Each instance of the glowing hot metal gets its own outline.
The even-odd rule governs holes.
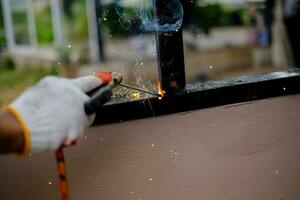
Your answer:
[[[160,81],[158,79],[157,83],[159,98],[161,100],[163,98],[166,92],[162,89]]]

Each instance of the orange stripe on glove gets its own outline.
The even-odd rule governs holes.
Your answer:
[[[23,133],[24,141],[24,145],[22,151],[16,155],[22,156],[25,156],[29,154],[31,150],[30,129],[29,131],[29,129],[26,125],[23,119],[20,115],[14,108],[10,106],[6,106],[5,108],[4,106],[4,110],[14,116],[17,121],[21,127]]]

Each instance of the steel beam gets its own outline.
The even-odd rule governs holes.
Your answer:
[[[173,98],[165,98],[159,99],[155,97],[147,99],[142,99],[134,101],[130,101],[126,98],[120,99],[116,99],[100,108],[97,112],[96,119],[93,125],[97,125],[131,120],[164,115],[173,113],[193,111],[199,109],[238,103],[246,102],[255,100],[295,94],[300,94],[300,69],[296,69],[286,71],[266,73],[247,76],[243,76],[225,80],[217,81],[210,81],[198,83],[192,85],[188,85],[187,89],[187,93],[173,96]]]
[[[159,29],[155,31],[156,39],[157,58],[159,77],[163,89],[169,97],[176,95],[176,94],[185,92],[186,83],[185,76],[184,53],[183,47],[182,28],[177,29],[179,30],[163,31]],[[175,14],[170,12],[166,12],[167,6],[171,1],[179,1],[177,0],[153,0],[153,6],[154,16],[158,24],[173,23],[164,21],[164,19],[168,17],[162,15],[171,14]]]
[[[104,62],[105,61],[104,46],[103,48],[104,43],[102,37],[102,22],[101,20],[103,16],[103,9],[101,0],[94,0],[95,4],[95,10],[97,25],[97,31],[98,41],[99,53],[100,61]]]

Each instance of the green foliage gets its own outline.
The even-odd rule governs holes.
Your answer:
[[[74,5],[80,1],[78,0],[62,0],[63,4],[64,12],[65,13],[67,17],[72,18],[73,18],[74,15],[73,8]]]
[[[34,84],[38,81],[45,76],[50,75],[55,75],[55,71],[53,69],[39,68],[28,68],[17,69],[12,71],[12,70],[5,69],[4,67],[0,67],[0,89],[4,89],[13,88],[16,86],[23,86],[25,87]]]
[[[140,8],[121,6],[116,2],[104,5],[102,9],[102,16],[98,20],[111,35],[119,37],[126,37],[130,35],[138,34],[141,32],[140,25],[141,27],[141,22],[137,15]],[[196,26],[201,28],[208,33],[210,28],[218,26],[225,26],[230,24],[230,13],[235,12],[239,15],[244,22],[247,21],[247,16],[244,9],[232,10],[220,4],[202,4],[202,6],[194,6],[190,14],[191,22]],[[88,27],[85,0],[63,0],[65,15],[65,31],[67,34],[67,40],[79,42],[85,41],[88,36]],[[51,9],[50,5],[45,6],[45,7],[35,11],[35,15],[38,43],[41,44],[48,44],[54,41],[53,31],[51,15]],[[27,24],[27,18],[25,10],[13,11],[13,19],[17,45],[18,44],[29,44],[29,38]],[[4,32],[1,6],[0,9],[0,47],[5,44]]]
[[[55,75],[55,71],[51,69],[41,68],[27,68],[17,69],[13,71],[11,70],[4,69],[4,68],[0,66],[0,106],[3,105],[10,103],[14,99],[19,95],[27,88],[33,85],[45,76],[50,75]]]
[[[47,5],[47,6],[41,9],[42,10],[35,11],[35,17],[36,23],[37,35],[38,43],[41,44],[48,44],[52,42],[53,42],[54,37],[53,35],[53,31],[51,17],[51,9],[50,5]]]
[[[88,25],[86,9],[86,4],[85,0],[83,1],[79,1],[75,3],[72,9],[73,15],[73,19],[71,23],[73,24],[74,28],[74,34],[75,32],[74,40],[77,41],[81,41],[85,40],[88,36]]]
[[[12,17],[14,25],[14,29],[16,44],[29,44],[29,33],[27,25],[27,19],[26,10],[20,10],[12,12]]]
[[[208,32],[211,27],[214,27],[228,24],[228,14],[225,8],[220,4],[209,4],[205,6],[198,6],[194,7],[191,14],[192,16],[192,21],[198,26],[202,28],[206,32]]]
[[[246,24],[248,23],[249,19],[249,14],[248,16],[249,13],[245,10],[247,9],[242,8],[237,11],[239,14],[241,18],[243,23]]]
[[[204,32],[208,33],[211,28],[214,27],[224,26],[237,25],[245,24],[247,19],[247,14],[245,9],[243,8],[233,8],[227,7],[221,4],[204,4],[201,6],[196,6],[192,8],[191,13],[191,23],[197,27],[198,27],[204,30]]]
[[[9,71],[12,71],[16,69],[16,66],[14,61],[11,57],[7,56],[6,55],[3,59],[3,60],[0,66],[1,68],[1,69]]]
[[[116,3],[112,3],[103,7],[102,14],[103,12],[103,17],[100,19],[98,19],[108,31],[114,36],[125,36],[137,34],[143,31],[140,28],[141,22],[137,15],[140,8],[128,7],[121,7]],[[210,28],[215,27],[222,26],[226,26],[231,24],[233,19],[232,16],[235,15],[235,21],[238,18],[245,20],[245,9],[234,9],[228,8],[221,4],[206,4],[203,6],[197,6],[193,7],[190,13],[185,13],[191,16],[190,23],[202,29],[208,33]],[[129,28],[126,28],[126,24],[130,24]]]
[[[63,1],[64,5],[64,23],[63,23],[66,42],[69,43],[73,43],[73,42],[77,43],[86,42],[88,37],[88,23],[87,18],[86,1],[84,0],[65,0]]]
[[[140,26],[141,22],[140,21],[136,15],[137,11],[136,8],[126,7],[121,7],[117,4],[116,3],[112,3],[103,7],[103,16],[100,20],[105,28],[109,31],[111,35],[122,37],[122,36],[126,36],[130,35],[137,34],[140,32]]]

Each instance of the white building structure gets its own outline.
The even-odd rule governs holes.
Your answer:
[[[32,49],[38,48],[35,18],[33,8],[33,4],[32,0],[25,0],[21,3],[15,0],[1,0],[3,10],[4,22],[5,35],[7,43],[7,49],[11,52],[17,51],[21,48],[25,48]],[[89,38],[89,42],[90,62],[95,63],[100,61],[100,50],[98,45],[97,24],[96,16],[95,11],[95,5],[94,0],[86,0],[87,14],[88,26]],[[63,23],[63,6],[61,0],[50,0],[51,10],[51,18],[53,29],[53,33],[54,37],[53,46],[56,48],[64,48],[67,44],[65,43]],[[12,16],[12,5],[15,8],[22,8],[26,7],[27,25],[28,32],[29,38],[29,44],[26,45],[22,44],[17,44],[16,41]],[[23,2],[26,4],[24,6]]]

